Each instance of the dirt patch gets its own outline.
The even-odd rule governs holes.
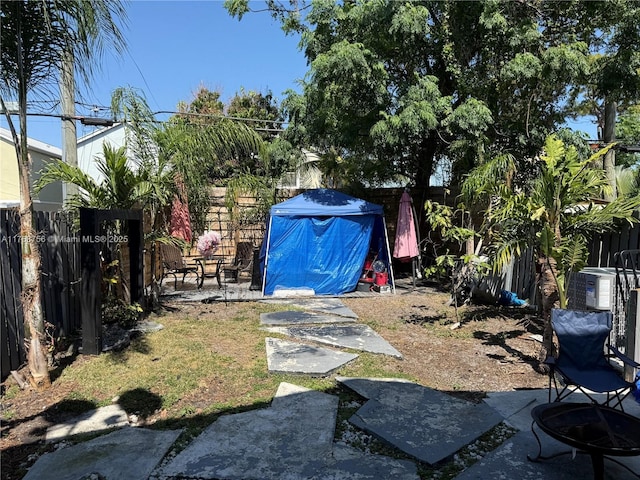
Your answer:
[[[467,306],[460,309],[457,317],[454,308],[448,305],[448,296],[432,290],[424,294],[395,296],[369,299],[345,299],[345,303],[404,355],[402,360],[389,359],[389,370],[405,374],[425,386],[477,400],[483,397],[488,392],[547,387],[548,376],[538,372],[540,344],[533,337],[541,333],[537,317],[527,310],[492,306]]]
[[[448,305],[448,295],[425,287],[400,295],[380,295],[363,298],[346,298],[342,301],[359,316],[359,321],[369,325],[401,352],[404,359],[384,357],[383,368],[387,376],[401,376],[413,379],[423,385],[478,402],[487,392],[547,387],[547,377],[536,371],[540,344],[531,337],[540,333],[537,318],[525,309],[502,308],[493,306],[468,306],[458,309],[458,315],[453,307]],[[11,395],[3,395],[13,382],[10,377],[4,384],[1,408],[2,418],[0,445],[2,453],[2,479],[10,480],[21,478],[24,466],[34,462],[33,452],[43,452],[44,434],[48,426],[73,415],[74,411],[87,410],[82,400],[73,401],[72,386],[61,387],[54,379],[52,388],[43,393],[31,391],[17,391],[13,386]],[[224,314],[232,317],[238,313],[238,308],[221,308],[215,304],[174,304],[170,315],[200,317],[215,315],[218,321],[225,321]],[[228,337],[211,339],[212,350],[233,358],[254,358],[263,353],[254,346],[245,347],[234,340],[231,332]],[[183,400],[193,407],[201,409],[212,402],[211,391],[224,392],[226,386],[207,384],[190,391]],[[79,356],[66,369],[88,360]],[[168,415],[166,411],[158,413],[158,419],[163,419]],[[234,391],[233,385],[228,385],[230,391]]]

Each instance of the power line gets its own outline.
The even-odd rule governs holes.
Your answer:
[[[199,117],[215,118],[235,120],[239,121],[258,122],[266,123],[285,124],[290,123],[286,121],[274,120],[270,120],[254,118],[249,118],[233,116],[226,115],[220,114],[209,114],[190,112],[162,111],[152,112],[153,117],[159,114],[166,114],[181,115]]]
[[[54,118],[58,118],[62,120],[79,120],[83,125],[90,126],[97,126],[110,127],[117,123],[129,123],[126,119],[122,120],[104,118],[88,116],[73,116],[49,113],[28,112],[27,116]],[[239,121],[272,123],[284,124],[288,122],[273,120],[269,120],[219,115],[187,113],[166,111],[159,111],[152,114],[154,116],[163,113],[179,114],[203,117],[209,117]],[[254,127],[254,130],[266,132],[282,132],[286,130],[280,128]],[[155,123],[168,123],[168,121],[154,120]],[[9,115],[16,115],[19,113],[10,111]]]

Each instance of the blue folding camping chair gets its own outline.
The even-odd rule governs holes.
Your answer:
[[[626,381],[619,370],[614,367],[610,361],[613,356],[636,369],[640,368],[640,364],[627,357],[607,343],[612,326],[612,313],[607,311],[578,311],[553,308],[551,317],[552,325],[559,343],[559,353],[557,358],[550,357],[546,362],[550,366],[549,391],[549,402],[552,401],[552,388],[556,394],[555,402],[561,401],[577,390],[584,393],[592,402],[623,410],[622,401],[636,387],[635,383]],[[606,394],[606,401],[598,400],[595,393]],[[605,349],[609,350],[612,355],[608,354]]]

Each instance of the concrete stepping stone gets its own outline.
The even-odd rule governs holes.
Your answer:
[[[530,431],[532,422],[531,411],[535,406],[548,402],[548,389],[533,389],[531,390],[526,390],[499,392],[488,392],[486,397],[482,401],[502,415],[508,425],[521,431]]]
[[[314,376],[325,376],[358,357],[358,355],[303,344],[274,338],[266,337],[266,347],[268,370],[275,373],[306,374]]]
[[[269,299],[263,300],[264,303],[268,303],[289,305],[304,309],[343,317],[358,318],[358,316],[352,310],[345,306],[341,300],[333,298],[310,298],[306,299]]]
[[[527,455],[534,457],[538,454],[538,445],[530,430],[520,432],[507,440],[503,444],[467,469],[454,479],[459,480],[514,479],[525,480],[541,480],[590,479],[594,477],[593,470],[589,456],[584,454],[578,454],[574,460],[571,453],[547,460],[536,462],[531,462],[527,459]],[[638,479],[633,474],[619,465],[605,458],[605,465],[604,480],[627,480]],[[544,456],[562,452],[570,452],[570,447],[563,445],[542,433],[541,438]],[[634,471],[640,471],[640,462],[638,457],[629,458],[615,457],[616,461],[620,461],[626,465]]]
[[[474,404],[416,384],[397,380],[388,381],[356,379],[352,382],[347,378],[342,377],[337,380],[349,387],[354,384],[358,386],[357,392],[373,396],[348,421],[355,426],[393,445],[408,454],[426,463],[435,464],[447,458],[501,422],[503,418],[485,403]]]
[[[416,463],[408,460],[400,460],[381,455],[365,454],[361,451],[345,445],[335,444],[332,457],[328,464],[313,480],[378,480],[382,479],[405,480],[419,480]]]
[[[75,480],[89,478],[93,474],[98,474],[97,478],[138,480],[147,480],[154,469],[166,454],[181,432],[177,430],[153,430],[130,427],[126,427],[119,430],[85,442],[48,453],[39,458],[29,470],[23,480]]]
[[[389,397],[396,394],[399,388],[405,388],[403,393],[407,394],[411,390],[420,393],[423,387],[409,380],[400,378],[374,378],[337,376],[335,380],[367,399],[372,399],[384,401],[385,397]]]
[[[59,440],[69,436],[84,433],[95,432],[108,429],[129,426],[129,420],[127,414],[121,406],[117,404],[113,404],[93,410],[92,410],[60,424],[54,425],[48,428],[45,435],[45,441],[50,442]]]
[[[262,479],[312,478],[326,463],[331,454],[339,397],[286,384],[282,384],[271,407],[235,414],[222,416],[211,425],[159,472],[160,478],[171,477],[209,479]]]
[[[283,311],[279,312],[260,313],[260,324],[269,326],[284,325],[315,324],[328,324],[351,323],[357,322],[355,318],[345,317],[341,317],[333,315],[328,315],[314,312],[294,311]]]
[[[262,327],[267,331],[287,335],[296,338],[330,345],[381,354],[389,355],[396,358],[402,358],[402,354],[398,351],[372,329],[366,325],[358,324],[351,325],[332,325],[310,326],[276,327]]]

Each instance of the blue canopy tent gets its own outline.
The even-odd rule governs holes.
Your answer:
[[[337,295],[354,291],[362,274],[365,261],[370,252],[386,264],[390,282],[393,288],[393,275],[391,269],[390,252],[382,206],[378,205],[329,189],[317,189],[308,191],[276,205],[271,208],[261,255],[261,265],[263,269],[263,295],[272,295],[277,289],[290,289],[309,288],[319,295]]]

